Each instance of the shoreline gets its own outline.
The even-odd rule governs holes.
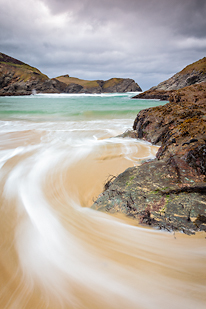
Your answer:
[[[134,122],[133,131],[127,132],[121,136],[136,138],[145,140],[160,146],[155,159],[149,162],[144,162],[139,167],[129,168],[109,183],[107,189],[99,195],[98,199],[94,203],[91,208],[110,213],[122,213],[135,219],[141,224],[152,226],[171,231],[181,231],[190,235],[198,231],[206,231],[206,135],[206,101],[205,97],[206,89],[206,82],[200,85],[193,85],[173,92],[173,94],[170,98],[170,102],[164,105],[146,109],[139,112]]]

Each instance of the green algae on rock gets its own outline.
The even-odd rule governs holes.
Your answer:
[[[161,146],[158,151],[155,160],[143,163],[141,166],[130,168],[118,176],[109,185],[107,189],[101,194],[93,205],[92,208],[110,213],[121,212],[136,219],[139,223],[157,227],[161,229],[182,231],[189,234],[199,231],[206,231],[206,120],[206,83],[201,83],[184,88],[174,92],[170,97],[170,102],[164,105],[143,110],[139,112],[134,122],[133,131],[124,133],[122,136],[129,136],[135,138],[140,138]]]
[[[180,230],[188,234],[198,230],[205,230],[206,224],[201,222],[198,226],[196,221],[200,215],[205,216],[206,200],[206,186],[202,181],[201,176],[195,175],[198,182],[197,186],[195,182],[191,182],[191,178],[187,178],[188,173],[181,174],[182,181],[180,185],[175,169],[170,166],[165,160],[155,160],[136,167],[130,168],[121,174],[110,184],[109,188],[102,193],[92,207],[94,209],[111,213],[120,212],[137,220],[141,224],[145,224],[167,230],[172,231]]]

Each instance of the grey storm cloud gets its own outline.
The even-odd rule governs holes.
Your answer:
[[[1,51],[37,67],[43,72],[51,77],[66,73],[80,78],[95,79],[105,79],[113,77],[127,77],[134,78],[144,90],[149,88],[174,74],[188,64],[205,56],[206,48],[206,0],[103,0],[77,0],[73,1],[67,0],[0,0],[0,43]]]

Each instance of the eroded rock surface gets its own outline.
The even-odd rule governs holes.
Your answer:
[[[95,209],[112,213],[117,212],[121,212],[136,219],[140,223],[146,224],[169,230],[178,230],[189,234],[201,230],[206,231],[206,115],[206,83],[201,83],[187,87],[177,91],[174,91],[170,97],[170,102],[164,105],[147,109],[140,111],[135,120],[133,127],[134,131],[128,132],[122,136],[129,136],[144,139],[154,144],[161,146],[158,151],[155,160],[145,163],[138,167],[129,168],[114,180],[108,183],[106,190],[102,193],[92,207]]]

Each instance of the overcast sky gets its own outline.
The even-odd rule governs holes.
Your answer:
[[[114,77],[133,78],[145,90],[168,78],[189,64],[206,56],[206,0],[0,0],[0,51],[36,67],[51,78],[65,74],[85,79],[107,79]]]

